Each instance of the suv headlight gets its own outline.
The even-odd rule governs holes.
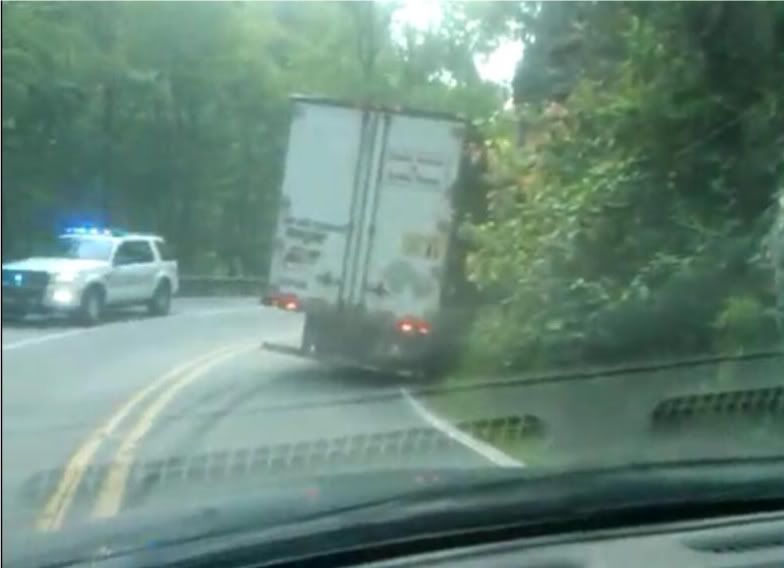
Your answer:
[[[59,283],[70,283],[76,280],[79,274],[77,271],[63,271],[56,274],[54,280]]]

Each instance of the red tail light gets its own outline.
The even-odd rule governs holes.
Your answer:
[[[406,317],[396,322],[396,329],[404,335],[428,335],[431,331],[431,325],[422,319],[410,317]]]
[[[415,329],[414,324],[408,321],[402,321],[398,323],[398,328],[401,332],[406,333],[410,333],[414,331],[415,331]]]
[[[299,311],[301,308],[300,300],[293,294],[274,294],[264,298],[262,302],[263,304],[275,307],[289,311]]]

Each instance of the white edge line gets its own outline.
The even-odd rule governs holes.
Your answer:
[[[186,311],[178,312],[180,315],[194,317],[202,317],[225,314],[241,312],[249,312],[249,307],[252,309],[256,307],[254,304],[250,306],[239,306],[198,310],[190,312]],[[255,313],[250,315],[256,315]]]
[[[62,339],[73,336],[81,335],[118,325],[139,323],[140,319],[129,319],[116,322],[106,323],[100,326],[87,329],[78,329],[29,338],[19,340],[8,344],[2,345],[2,351],[9,351],[15,349],[34,345],[58,339]],[[171,313],[172,316],[198,317],[206,317],[242,311],[247,311],[247,307],[227,307],[189,312],[187,311]]]
[[[526,467],[524,463],[512,457],[493,446],[475,438],[460,430],[448,421],[435,414],[422,403],[409,393],[408,389],[400,388],[402,395],[412,407],[424,420],[447,436],[468,448],[499,467],[512,468]]]
[[[92,328],[90,329],[85,329],[73,330],[24,339],[8,344],[2,345],[2,351],[5,351],[46,342],[52,340],[73,336],[80,335],[90,332]]]

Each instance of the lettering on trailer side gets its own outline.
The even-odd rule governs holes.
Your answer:
[[[307,229],[312,229],[330,232],[337,232],[342,233],[347,231],[349,227],[349,224],[342,225],[338,225],[324,222],[312,219],[300,219],[291,217],[287,217],[284,222],[289,225],[293,225]]]
[[[432,189],[438,190],[443,187],[446,173],[447,163],[441,156],[432,152],[400,149],[395,149],[390,151],[385,162],[385,170],[384,179],[386,184],[393,186]]]
[[[282,288],[294,288],[303,290],[308,288],[308,284],[307,282],[290,278],[280,278],[278,284],[278,286]]]
[[[283,261],[287,268],[298,266],[309,266],[315,264],[321,256],[321,251],[318,250],[308,249],[296,245],[289,248],[284,254]]]
[[[285,234],[288,239],[300,241],[305,245],[316,244],[322,244],[327,237],[325,232],[301,229],[293,227],[286,228]]]

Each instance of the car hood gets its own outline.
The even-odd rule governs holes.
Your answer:
[[[77,271],[108,267],[110,262],[98,260],[45,257],[36,257],[3,264],[2,267],[5,270],[22,270],[39,271],[53,273],[70,270]]]
[[[252,546],[260,564],[300,555],[304,558],[326,552],[425,536],[516,524],[531,528],[561,523],[573,530],[589,521],[628,524],[650,521],[652,512],[672,520],[703,519],[710,515],[751,514],[782,511],[784,461],[779,459],[700,461],[634,465],[618,468],[576,471],[541,470],[535,471],[484,467],[467,469],[416,469],[321,476],[264,484],[238,497],[168,510],[129,511],[118,518],[98,519],[53,533],[33,533],[12,544],[24,553],[3,565],[30,566],[76,565],[137,566],[179,565],[189,559],[202,559],[201,565],[214,565],[213,560],[230,551]]]
[[[5,536],[12,552],[9,556],[11,566],[41,566],[79,564],[100,560],[105,556],[119,555],[125,562],[119,564],[133,566],[139,562],[138,551],[166,548],[173,544],[245,532],[250,528],[259,530],[297,526],[299,521],[334,511],[348,511],[374,503],[383,503],[398,496],[413,494],[508,474],[503,470],[495,468],[479,468],[473,471],[435,468],[431,469],[413,468],[387,471],[306,476],[297,479],[263,482],[252,488],[245,486],[233,497],[210,498],[205,496],[196,504],[190,498],[178,500],[179,505],[149,505],[141,509],[129,509],[117,517],[91,520],[66,526],[55,532],[10,531]],[[201,490],[210,494],[205,485]]]

